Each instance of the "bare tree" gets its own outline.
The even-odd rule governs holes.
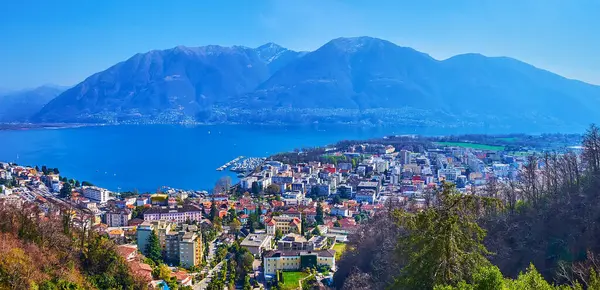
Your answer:
[[[589,170],[596,176],[600,171],[600,131],[598,127],[594,124],[592,124],[584,136],[583,141],[583,149],[584,147],[583,157],[587,165]]]

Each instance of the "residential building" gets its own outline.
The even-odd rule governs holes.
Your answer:
[[[164,258],[165,262],[172,265],[178,265],[180,262],[179,256],[180,252],[180,244],[181,236],[185,233],[181,232],[169,232],[165,237]]]
[[[290,233],[301,233],[301,221],[298,217],[282,216],[276,216],[266,221],[266,226],[267,234],[274,236],[277,229],[279,229],[284,235]]]
[[[108,201],[109,197],[109,191],[105,189],[92,186],[88,186],[90,187],[84,187],[83,192],[84,197],[91,199],[100,203],[105,203]]]
[[[304,237],[302,235],[293,233],[289,233],[280,239],[277,243],[277,249],[280,250],[284,251],[289,250],[308,250],[308,240]]]
[[[189,204],[179,206],[173,206],[169,207],[165,206],[159,206],[153,207],[147,210],[144,214],[144,220],[149,221],[162,220],[173,221],[179,223],[183,223],[187,221],[202,221],[202,210],[197,206]]]
[[[252,254],[256,256],[260,256],[263,251],[271,250],[271,246],[272,236],[264,234],[249,234],[242,242],[240,245],[245,248],[249,250]]]
[[[371,204],[373,204],[376,198],[376,191],[372,190],[361,190],[357,192],[354,199],[355,200],[358,202],[367,202]]]
[[[279,251],[281,250],[267,252],[264,257],[263,261],[265,278],[271,277],[278,271],[297,271],[306,268],[321,266],[326,266],[332,269],[335,269],[335,251],[330,249],[329,250],[311,251]]]
[[[128,226],[128,222],[131,218],[132,216],[132,212],[128,209],[112,209],[107,212],[105,216],[106,224],[110,227],[121,227]],[[95,204],[93,203],[87,203],[90,204]]]
[[[366,190],[371,190],[375,191],[376,195],[379,191],[379,183],[374,181],[360,181],[357,187],[357,191]]]
[[[145,251],[147,243],[152,231],[155,231],[156,235],[158,236],[159,242],[162,248],[165,249],[166,245],[166,237],[171,231],[173,227],[172,223],[165,221],[159,221],[145,221],[141,224],[137,226],[136,234],[137,236],[137,243],[139,251],[146,255]]]
[[[186,232],[183,235],[179,244],[179,262],[180,266],[187,268],[201,264],[203,254],[202,247],[202,239],[200,233],[190,232]]]
[[[336,205],[330,209],[330,215],[341,216],[346,217],[350,216],[348,207],[344,206]]]

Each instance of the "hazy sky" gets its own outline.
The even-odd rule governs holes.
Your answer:
[[[477,52],[491,56],[510,56],[569,77],[600,85],[600,0],[466,0],[412,1],[392,0],[386,1],[346,0],[240,0],[236,1],[216,0],[163,1],[155,0],[37,0],[2,0],[0,4],[0,88],[26,88],[48,83],[74,85],[93,73],[100,71],[139,52],[173,47],[177,45],[199,46],[208,44],[258,46],[267,42],[274,42],[289,48],[299,50],[313,50],[330,40],[342,36],[372,36],[389,40],[399,45],[412,47],[440,59],[467,52]]]

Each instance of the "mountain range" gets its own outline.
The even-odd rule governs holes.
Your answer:
[[[232,46],[178,47],[138,54],[101,72],[94,74],[49,102],[32,119],[38,122],[189,122],[268,123],[360,123],[453,126],[524,126],[556,128],[586,125],[600,118],[600,87],[563,77],[512,58],[502,57],[488,57],[478,54],[462,54],[443,60],[437,60],[424,53],[383,40],[369,37],[335,38],[313,52],[296,52],[271,43],[255,48]]]
[[[48,103],[68,88],[54,85],[45,85],[33,89],[25,90],[0,92],[0,122],[29,122],[32,116],[37,113]]]

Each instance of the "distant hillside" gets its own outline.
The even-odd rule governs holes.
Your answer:
[[[62,87],[48,85],[29,90],[15,91],[0,96],[0,122],[26,122],[49,102],[66,89]]]
[[[334,39],[313,52],[304,53],[292,51],[271,43],[256,48],[211,46],[195,48],[177,47],[172,49],[139,54],[102,72],[96,74],[61,95],[41,110],[34,120],[57,122],[105,122],[133,120],[166,122],[183,121],[251,123],[338,123],[403,124],[409,126],[499,126],[539,128],[561,128],[580,127],[600,120],[600,87],[565,78],[511,58],[466,54],[440,61],[413,49],[399,46],[384,40],[368,37]]]
[[[157,50],[137,55],[102,72],[93,75],[66,92],[43,108],[36,117],[37,121],[84,122],[93,122],[116,121],[148,117],[152,118],[159,117],[161,121],[175,121],[202,118],[215,102],[237,95],[250,92],[270,76],[270,70],[284,65],[286,61],[294,58],[298,54],[276,46],[267,46],[254,49],[237,46],[232,47],[210,46],[194,48],[180,46],[167,50]]]

